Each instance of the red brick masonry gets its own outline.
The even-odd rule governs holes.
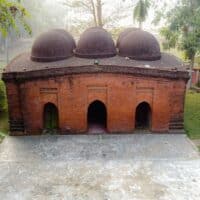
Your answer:
[[[107,119],[106,126],[108,133],[122,133],[133,132],[135,129],[135,115],[137,106],[143,102],[148,103],[151,111],[151,119],[150,130],[153,132],[164,132],[176,129],[183,129],[184,100],[186,84],[189,77],[188,73],[183,64],[173,56],[168,54],[162,54],[161,60],[151,61],[140,61],[132,60],[117,56],[109,58],[99,59],[98,64],[94,64],[94,59],[85,59],[76,57],[72,57],[64,60],[53,62],[34,62],[30,60],[30,54],[22,54],[14,59],[6,68],[3,74],[3,79],[6,84],[9,111],[10,135],[41,134],[44,127],[43,117],[44,107],[46,103],[52,103],[58,108],[59,128],[59,133],[63,134],[74,133],[85,133],[88,129],[87,115],[89,106],[93,101],[98,100],[105,104],[107,115]]]
[[[175,128],[183,128],[184,99],[185,91],[185,80],[172,80],[163,78],[139,77],[132,75],[119,74],[99,73],[90,74],[86,73],[76,75],[67,75],[49,78],[25,81],[21,83],[12,81],[6,83],[8,100],[11,129],[11,134],[41,134],[43,127],[43,110],[46,103],[51,102],[57,106],[59,114],[59,127],[61,133],[81,133],[87,131],[87,112],[89,104],[95,100],[99,100],[105,104],[107,111],[107,128],[108,132],[132,132],[135,128],[135,114],[137,105],[142,102],[148,102],[152,111],[151,130],[155,132],[165,132]],[[16,129],[16,125],[20,127],[19,130]],[[23,123],[24,129],[20,129]],[[12,126],[15,127],[12,132]]]

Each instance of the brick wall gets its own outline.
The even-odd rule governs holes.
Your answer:
[[[51,102],[57,106],[59,113],[59,124],[60,132],[64,134],[69,132],[76,133],[83,133],[87,131],[87,112],[89,104],[96,100],[100,100],[106,105],[107,111],[107,128],[108,132],[132,132],[135,128],[135,112],[138,104],[145,101],[149,104],[152,112],[151,121],[151,130],[155,132],[164,132],[169,131],[169,128],[180,128],[180,124],[183,123],[183,115],[185,88],[185,82],[181,80],[172,81],[172,80],[161,78],[136,77],[131,75],[100,73],[98,74],[89,74],[69,75],[40,80],[40,79],[29,81],[22,83],[19,86],[12,83],[7,83],[7,89],[9,109],[10,120],[17,119],[23,119],[25,134],[41,134],[43,127],[43,111],[45,103]],[[15,134],[13,130],[11,134]]]

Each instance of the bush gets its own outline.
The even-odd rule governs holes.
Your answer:
[[[1,143],[3,139],[6,135],[4,133],[0,132],[0,143]]]
[[[6,94],[5,86],[2,80],[0,80],[0,112],[3,112],[7,110],[7,107]]]

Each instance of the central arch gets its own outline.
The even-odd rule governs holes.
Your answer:
[[[135,125],[136,129],[150,129],[151,125],[151,110],[150,106],[147,102],[143,102],[139,104],[136,109],[135,120]]]
[[[88,129],[89,133],[104,133],[106,132],[107,122],[107,112],[106,107],[104,103],[98,100],[94,100],[88,107],[87,117],[87,121]]]

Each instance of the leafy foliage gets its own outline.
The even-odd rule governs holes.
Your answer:
[[[168,28],[167,27],[163,27],[160,31],[161,35],[165,36],[166,40],[166,41],[163,42],[163,48],[166,50],[171,48],[175,48],[176,47],[176,43],[178,38],[178,34],[177,33],[172,31]]]
[[[162,18],[163,16],[166,20],[167,25],[166,27],[161,29],[160,33],[164,36],[166,40],[164,42],[163,46],[168,49],[176,47],[184,51],[185,53],[186,58],[187,58],[191,61],[192,67],[194,63],[194,56],[200,52],[200,1],[198,0],[181,0],[174,8],[170,9],[167,13],[163,13]]]
[[[18,27],[20,23],[28,33],[31,34],[31,29],[28,24],[27,24],[25,19],[29,16],[28,12],[26,10],[19,2],[20,1],[16,2],[5,0],[0,0],[0,33],[4,36],[2,37],[6,37],[10,29],[14,29],[17,33],[19,30],[19,28]]]
[[[139,22],[139,26],[141,29],[142,25],[142,21],[143,22],[145,21],[148,14],[148,9],[149,11],[150,5],[151,5],[149,0],[139,0],[134,8],[133,12],[133,16],[134,20],[138,21]]]
[[[5,90],[5,86],[2,80],[0,80],[0,112],[5,111],[7,109],[6,94]]]

